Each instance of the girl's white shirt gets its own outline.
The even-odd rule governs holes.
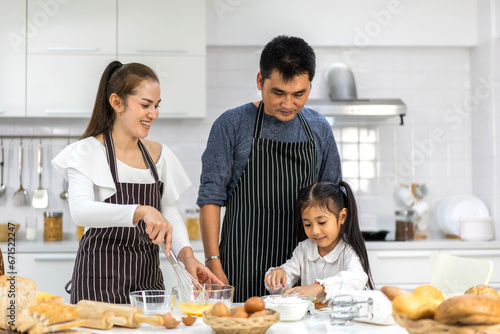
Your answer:
[[[69,182],[69,207],[71,215],[76,225],[97,228],[120,226],[125,227],[134,227],[133,219],[134,213],[138,205],[126,205],[105,203],[104,200],[117,192],[110,170],[104,145],[94,137],[89,137],[66,146],[52,161],[52,165]],[[177,205],[177,201],[182,193],[192,184],[176,156],[166,145],[162,145],[162,150],[156,165],[159,178],[165,184],[161,201],[161,212],[173,227],[173,237],[172,248],[176,254],[184,247],[190,246],[187,230]],[[128,166],[117,159],[118,181],[129,183],[155,183],[154,177],[149,169],[139,169]]]
[[[364,271],[359,258],[356,254],[351,246],[341,240],[332,251],[323,257],[319,254],[317,244],[310,239],[306,239],[298,244],[293,253],[292,257],[284,264],[280,267],[286,272],[286,286],[274,291],[267,286],[266,289],[271,293],[282,293],[284,290],[292,288],[300,278],[302,286],[312,284],[317,282],[325,287],[326,300],[331,299],[338,290],[364,290],[368,281],[368,276]],[[273,267],[266,272],[266,276],[275,268]]]

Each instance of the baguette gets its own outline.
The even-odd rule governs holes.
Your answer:
[[[409,292],[398,287],[394,286],[385,286],[380,289],[380,291],[391,301],[393,301],[395,297],[405,294],[409,294]]]
[[[429,297],[411,294],[402,294],[395,297],[392,303],[393,314],[408,318],[415,320],[426,318],[433,318],[436,310],[441,303],[439,300]]]

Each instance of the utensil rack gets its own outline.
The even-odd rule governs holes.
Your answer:
[[[73,135],[49,135],[41,134],[39,135],[32,134],[28,135],[0,135],[0,139],[79,139],[80,137],[81,136]]]

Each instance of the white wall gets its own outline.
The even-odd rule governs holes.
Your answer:
[[[343,159],[344,175],[356,188],[361,214],[361,224],[364,229],[394,229],[392,181],[426,183],[430,190],[429,199],[433,205],[446,195],[472,192],[472,166],[470,117],[454,117],[454,106],[463,105],[470,93],[470,53],[468,48],[402,48],[388,47],[356,49],[346,57],[345,48],[319,46],[316,50],[318,60],[317,77],[313,83],[311,98],[326,97],[326,90],[322,75],[325,68],[332,62],[341,61],[352,67],[357,82],[358,96],[362,98],[399,97],[408,105],[408,114],[402,127],[391,121],[382,124],[354,127],[350,125],[335,124],[333,128]],[[191,178],[193,184],[180,201],[182,210],[195,205],[201,167],[200,160],[212,122],[226,109],[259,99],[259,93],[255,86],[260,47],[209,47],[207,55],[207,118],[197,120],[159,120],[153,125],[150,138],[168,144],[178,156]],[[80,135],[87,124],[85,120],[25,119],[0,119],[0,134],[68,134]],[[0,206],[0,221],[15,220],[22,223],[27,215],[37,215],[41,229],[43,211],[12,206],[12,194],[19,186],[17,159],[18,140],[4,139],[7,163],[5,174],[8,191],[8,203]],[[66,231],[75,231],[67,209],[67,203],[59,199],[58,195],[62,190],[62,180],[48,165],[48,160],[68,143],[66,139],[45,141],[47,174],[44,178],[44,186],[49,189],[50,198],[48,211],[64,211],[64,227]],[[23,186],[32,194],[38,183],[35,166],[36,151],[38,140],[23,141],[27,150],[26,166]],[[432,223],[430,229],[438,229]],[[441,133],[436,141],[436,132]]]

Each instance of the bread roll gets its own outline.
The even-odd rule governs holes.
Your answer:
[[[436,310],[441,303],[439,300],[425,296],[416,295],[412,294],[402,294],[397,296],[396,296],[392,302],[392,307],[394,315],[398,315],[415,320],[426,318],[433,318]]]
[[[442,301],[444,300],[444,296],[440,290],[434,286],[429,284],[425,285],[422,285],[413,290],[412,294],[415,295],[427,297]]]
[[[489,325],[500,324],[500,299],[494,298],[487,296],[468,294],[453,297],[446,300],[440,304],[435,313],[435,320],[441,323],[449,325],[461,324],[466,325]]]
[[[0,277],[0,306],[2,311],[0,313],[0,328],[5,328],[6,323],[7,324],[16,326],[16,320],[23,310],[36,299],[37,289],[37,284],[32,280],[27,278],[16,276],[4,275]]]
[[[497,291],[493,288],[489,286],[485,285],[479,285],[471,288],[466,291],[465,294],[482,295],[488,296],[494,298],[500,299],[500,296]]]
[[[399,295],[405,294],[409,294],[409,292],[398,287],[392,286],[385,286],[380,289],[382,293],[384,293],[389,300],[393,301],[394,298]]]

